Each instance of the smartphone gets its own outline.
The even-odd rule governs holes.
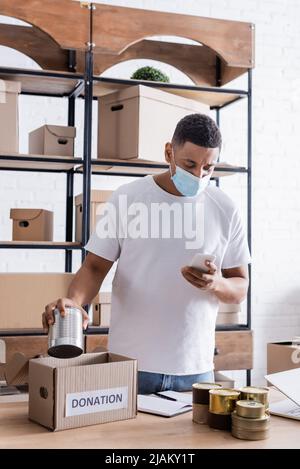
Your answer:
[[[209,269],[205,263],[207,261],[215,262],[216,256],[214,255],[197,253],[193,258],[189,264],[190,267],[193,267],[201,271],[202,272],[206,273],[210,270]]]

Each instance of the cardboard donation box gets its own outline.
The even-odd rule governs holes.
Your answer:
[[[164,161],[164,147],[166,142],[171,141],[177,122],[186,115],[194,113],[209,113],[209,106],[196,101],[151,87],[138,84],[99,98],[99,108],[98,113],[99,117],[98,140],[98,158],[128,159],[135,158],[140,158],[157,161]]]
[[[51,211],[40,209],[15,209],[10,210],[10,217],[13,221],[13,230],[12,237],[13,241],[53,241],[53,212]]]
[[[95,230],[96,224],[97,216],[99,216],[106,202],[109,198],[112,195],[113,191],[107,190],[92,190],[91,195],[90,204],[91,202],[90,211],[90,219],[91,231]],[[84,195],[80,194],[75,197],[76,215],[75,242],[81,242],[82,238],[82,224],[83,204],[83,196]]]
[[[135,418],[137,411],[137,361],[126,357],[107,352],[87,354],[71,359],[56,359],[51,357],[34,359],[29,361],[29,419],[55,431],[126,419]]]
[[[111,292],[99,292],[99,298],[100,302],[96,304],[94,304],[93,309],[93,325],[96,326],[109,326],[110,324],[111,310]]]
[[[74,141],[76,134],[76,127],[51,125],[45,125],[29,133],[29,154],[42,155],[69,156],[74,156]]]
[[[296,368],[300,368],[300,345],[296,345],[292,341],[288,342],[268,343],[267,346],[267,374],[271,374]]]
[[[0,152],[9,153],[19,153],[19,111],[18,104],[19,94],[21,91],[21,82],[8,81],[0,79],[0,123],[1,121],[0,130]]]

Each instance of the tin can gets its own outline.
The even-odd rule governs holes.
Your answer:
[[[260,440],[265,439],[269,437],[270,423],[270,419],[269,415],[265,414],[259,418],[247,418],[239,416],[235,410],[232,414],[232,435],[237,438],[247,440]],[[255,402],[254,400],[250,402]]]
[[[83,352],[84,347],[83,334],[83,321],[81,309],[74,307],[65,307],[66,316],[62,317],[58,309],[54,309],[54,324],[50,325],[48,336],[48,354],[58,358],[72,358],[81,355]]]
[[[209,390],[212,389],[221,388],[221,384],[202,382],[204,383],[195,383],[192,385],[193,399],[193,422],[200,424],[207,424],[208,420],[209,402]]]
[[[265,414],[265,405],[259,402],[258,402],[251,400],[240,400],[236,402],[236,415],[240,417],[251,419],[263,418]]]
[[[267,411],[268,410],[269,404],[269,389],[264,387],[245,386],[247,387],[244,387],[240,388],[241,394],[241,400],[251,400],[262,403],[265,407]]]
[[[222,388],[220,389],[211,389],[209,392],[209,410],[211,413],[218,414],[229,415],[234,411],[236,402],[240,396],[240,392],[234,389],[228,389]]]

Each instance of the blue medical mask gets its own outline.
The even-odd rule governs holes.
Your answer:
[[[183,196],[190,197],[196,196],[203,192],[207,186],[210,180],[211,174],[201,178],[194,175],[176,165],[176,171],[174,175],[171,174],[171,178],[174,184],[177,189]]]

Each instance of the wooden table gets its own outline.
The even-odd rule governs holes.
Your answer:
[[[39,425],[29,421],[27,416],[28,412],[27,396],[1,396],[0,401],[0,448],[105,448],[109,449],[118,448],[143,448],[147,449],[190,448],[250,449],[285,448],[300,448],[300,421],[271,416],[271,435],[269,439],[258,441],[247,441],[235,439],[229,432],[214,430],[205,425],[199,425],[192,422],[192,416],[191,412],[171,418],[165,418],[147,414],[139,413],[136,419],[115,422],[57,432],[51,432]],[[271,389],[271,400],[280,400],[283,396]]]

